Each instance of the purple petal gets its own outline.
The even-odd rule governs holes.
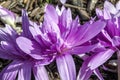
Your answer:
[[[102,21],[97,21],[92,24],[87,23],[82,26],[80,26],[77,30],[77,32],[70,38],[72,39],[68,39],[68,42],[75,46],[81,45],[82,44],[88,41],[94,37],[99,33],[100,33],[101,30],[105,27],[106,23]]]
[[[57,57],[56,61],[58,70],[61,78],[61,80],[76,80],[76,72],[75,65],[73,59],[71,55],[62,55],[64,56]]]
[[[18,37],[16,40],[16,44],[17,42],[18,46],[21,50],[35,59],[43,59],[43,57],[41,55],[41,50],[39,45],[35,42],[28,39],[24,37]],[[24,47],[23,48],[23,46],[24,46]]]
[[[114,47],[118,47],[119,50],[120,48],[119,49],[120,44],[120,37],[116,36],[114,36],[112,40],[113,41],[113,45]]]
[[[80,44],[81,44],[93,38],[94,37],[105,27],[106,23],[101,21],[98,21],[86,27],[86,31],[80,31],[84,33],[82,34],[81,32],[82,37],[81,37],[79,45]],[[88,27],[88,28],[87,29],[87,27]]]
[[[75,37],[73,37],[75,34],[76,36],[76,34],[79,29],[80,23],[79,25],[79,20],[78,15],[75,19],[75,20],[72,21],[71,26],[70,25],[67,29],[65,24],[65,30],[62,26],[61,29],[62,30],[63,29],[62,35],[65,35],[62,37],[64,38],[65,37],[67,42],[68,41],[70,40],[70,41],[74,40]],[[63,19],[64,19],[64,18],[63,17]],[[64,21],[63,20],[63,22],[64,22]],[[65,31],[66,31],[66,32],[65,33]],[[64,33],[65,34],[63,34],[63,33]]]
[[[40,45],[40,46],[44,48],[45,47],[50,46],[50,41],[48,37],[49,36],[45,36],[44,33],[42,33],[38,26],[33,26],[35,27],[30,27],[30,31],[32,34],[34,38]]]
[[[112,16],[111,15],[109,11],[105,8],[103,9],[104,15],[104,19],[111,19]]]
[[[70,53],[75,54],[79,54],[88,52],[92,50],[98,46],[100,45],[98,44],[93,45],[83,46],[73,47],[72,50],[69,50]]]
[[[54,33],[56,33],[58,39],[59,37],[60,39],[60,31],[58,26],[57,23],[52,20],[51,16],[45,14],[44,17],[43,27],[47,34],[47,32]],[[46,27],[46,25],[47,25],[47,26]]]
[[[119,12],[120,8],[120,2],[119,0],[116,4],[116,8]]]
[[[47,72],[44,66],[40,66],[38,65],[33,68],[33,72],[35,77],[35,80],[49,80]]]
[[[14,14],[15,13],[13,13],[10,11],[6,9],[1,6],[0,7],[0,16],[2,21],[3,19],[3,23],[4,22],[14,27],[15,27],[15,22],[16,18]]]
[[[15,80],[17,76],[17,74],[21,64],[18,60],[18,62],[16,61],[13,62],[6,67],[4,69],[0,74],[0,76],[1,80]]]
[[[71,27],[72,21],[72,17],[71,10],[69,8],[68,10],[64,9],[62,13],[62,14],[59,19],[60,19],[60,21],[58,25],[59,25],[59,28],[62,36],[65,37],[66,37],[66,36],[69,32]]]
[[[105,62],[113,55],[114,51],[111,49],[109,49],[98,53],[96,53],[86,59],[83,64],[79,72],[78,76],[78,80],[88,80],[91,75],[94,69],[95,70],[96,69]],[[98,74],[96,75],[100,77],[100,74]]]
[[[68,0],[61,0],[59,1],[63,4],[66,4],[64,3]]]
[[[98,80],[104,80],[103,77],[99,71],[98,68],[94,70],[95,75],[100,79]]]
[[[103,11],[97,8],[96,11],[97,16],[100,18],[104,16]]]
[[[26,62],[27,63],[25,63],[22,65],[20,70],[18,74],[18,80],[31,80],[31,64],[30,64]]]
[[[5,26],[7,26],[5,28],[1,28],[0,31],[0,40],[3,40],[11,42],[15,42],[15,40],[18,36],[17,32],[10,26],[6,24]]]
[[[30,26],[27,14],[28,13],[24,10],[22,10],[22,24],[23,34],[25,37],[32,38],[32,36],[29,30],[29,26]]]
[[[112,40],[108,33],[104,30],[102,30],[100,34],[98,36],[100,40],[100,43],[105,46],[107,47],[112,45]]]
[[[120,21],[116,18],[115,18],[111,20],[108,20],[107,25],[105,29],[111,37],[114,36],[119,36],[120,34],[119,33],[120,27],[119,26],[119,22],[117,21]]]
[[[85,64],[84,66],[82,66],[77,77],[77,80],[89,80],[90,77],[92,73],[92,70],[88,69],[87,68]]]
[[[92,70],[96,69],[98,67],[104,63],[113,55],[114,51],[112,49],[108,49],[108,50],[98,53],[94,54],[96,55],[91,56],[91,59],[89,59],[88,67]]]
[[[56,6],[56,10],[58,15],[59,15],[60,17],[65,9],[64,5],[63,7],[62,5],[61,11],[58,6]]]
[[[0,54],[1,56],[0,57],[6,55],[4,54],[8,54],[5,56],[8,56],[12,58],[14,57],[15,58],[22,56],[21,55],[16,49],[15,45],[14,45],[11,43],[5,41],[1,41],[0,51],[4,53],[2,53]]]
[[[115,14],[117,13],[117,11],[114,5],[110,3],[110,2],[106,0],[104,4],[104,8],[110,12],[110,13]]]
[[[15,56],[9,54],[11,53],[7,52],[4,52],[1,48],[0,50],[1,54],[0,52],[0,58],[12,60],[16,59],[15,58]]]
[[[47,5],[45,9],[45,14],[49,16],[49,18],[50,16],[52,20],[57,24],[58,22],[58,15],[55,9],[52,5]]]

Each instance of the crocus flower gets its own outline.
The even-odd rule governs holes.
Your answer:
[[[15,13],[13,13],[10,11],[6,9],[1,6],[0,7],[0,19],[6,24],[8,24],[12,26],[13,27],[15,27],[15,22],[16,18],[14,14]]]
[[[105,19],[109,19],[117,17],[120,17],[120,10],[119,12],[120,8],[119,5],[120,7],[120,1],[117,2],[115,6],[108,1],[106,0],[104,4],[104,9],[103,10],[97,9],[96,8],[96,13],[98,17],[102,18],[103,17]]]
[[[104,30],[102,30],[100,34],[97,35],[96,40],[98,40],[101,44],[102,47],[98,49],[97,53],[95,50],[94,53],[94,54],[86,59],[83,64],[79,73],[78,79],[81,80],[85,80],[89,79],[89,78],[93,71],[95,74],[98,70],[97,71],[95,70],[99,68],[98,67],[104,63],[117,51],[119,51],[120,47],[119,44],[120,46],[120,41],[119,43],[120,37],[120,26],[119,22],[120,20],[119,15],[120,17],[119,13],[120,15],[119,9],[120,11],[119,5],[120,7],[120,0],[116,5],[116,7],[106,0],[104,4],[104,9],[102,10],[98,9],[97,8],[96,13],[99,18],[99,19],[104,20],[107,24]],[[98,71],[98,74],[96,74],[100,80],[104,80],[102,76],[101,76]],[[83,74],[80,74],[81,73]],[[81,78],[83,79],[80,79]]]
[[[8,25],[6,25],[6,27],[2,29],[0,29],[0,39],[1,43],[0,48],[0,58],[11,60],[13,61],[1,71],[0,75],[0,79],[3,80],[31,80],[31,75],[32,71],[35,78],[35,80],[49,80],[46,69],[45,69],[44,65],[49,64],[49,63],[51,59],[51,57],[48,57],[44,55],[42,57],[42,48],[41,50],[40,45],[34,45],[39,43],[33,40],[32,41],[28,40],[33,38],[32,37],[31,33],[29,33],[29,29],[28,31],[30,24],[29,26],[29,22],[25,11],[23,9],[22,16],[22,25],[23,31],[19,36],[18,34],[13,28]],[[21,41],[24,46],[21,46],[26,49],[26,52],[24,52],[18,47],[21,45],[17,45],[18,43],[18,38],[21,39],[22,37],[26,37],[24,41],[22,38],[22,41],[20,39],[20,43]],[[30,45],[31,45],[31,47],[27,47]],[[30,49],[31,51],[28,50]]]
[[[43,46],[43,50],[46,46],[48,49],[47,48],[45,52],[47,52],[43,54],[48,54],[52,56],[55,56],[56,58],[57,67],[61,78],[63,80],[76,80],[76,71],[74,61],[71,54],[75,54],[88,52],[89,51],[95,47],[97,45],[87,45],[87,43],[86,42],[93,38],[95,36],[105,27],[105,23],[102,21],[97,21],[93,23],[91,23],[89,22],[83,25],[81,25],[80,26],[78,17],[74,20],[72,20],[71,10],[69,9],[65,9],[63,6],[61,10],[60,11],[58,7],[56,7],[56,9],[52,6],[51,5],[47,5],[45,11],[44,19],[43,24],[42,26],[37,26],[37,24],[33,23],[31,24],[30,31],[32,33],[34,40],[39,43],[38,46],[41,45],[42,48]],[[21,41],[25,40],[25,37],[21,37],[23,38],[18,38],[17,41],[19,46],[23,52],[29,52],[30,48],[29,51],[26,47],[26,50],[23,46],[22,48],[22,42],[20,42],[21,39]],[[27,47],[29,48],[33,45],[27,44]]]

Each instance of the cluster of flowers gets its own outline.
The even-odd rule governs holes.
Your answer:
[[[119,9],[120,11],[120,0],[116,5],[116,7],[109,2],[105,1],[103,10],[97,9],[96,8],[96,13],[98,17],[98,20],[92,19],[82,25],[79,23],[79,19],[77,16],[73,21],[70,8],[66,9],[64,6],[60,9],[59,10],[58,5],[55,9],[52,5],[47,5],[45,8],[44,20],[42,23],[38,24],[29,20],[27,14],[25,10],[22,10],[22,31],[21,33],[17,33],[17,31],[11,27],[15,26],[16,17],[13,13],[7,10],[2,7],[0,7],[0,14],[1,18],[6,24],[5,23],[5,28],[0,28],[0,58],[7,59],[12,61],[9,65],[2,70],[0,74],[0,79],[3,80],[31,80],[31,79],[32,72],[35,78],[35,80],[49,80],[49,79],[45,65],[47,65],[56,60],[58,71],[60,75],[61,80],[88,80],[91,75],[93,72],[97,75],[100,80],[104,80],[100,73],[98,69],[98,67],[108,60],[116,51],[119,52],[120,46],[120,14]],[[75,55],[79,55],[84,61],[77,76],[76,75],[76,70],[74,61],[72,56],[73,54]],[[90,52],[91,56],[88,56],[84,53],[87,53]],[[63,1],[65,0],[60,0]]]

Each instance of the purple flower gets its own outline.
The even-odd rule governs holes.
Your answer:
[[[31,23],[30,31],[33,36],[34,40],[39,44],[35,44],[36,46],[40,46],[39,45],[44,49],[41,50],[46,51],[42,53],[50,56],[49,57],[55,56],[58,70],[61,78],[63,80],[76,80],[76,71],[74,61],[71,54],[76,54],[88,52],[96,46],[98,44],[92,45],[87,45],[87,43],[85,43],[97,35],[105,26],[105,22],[101,21],[97,21],[92,23],[89,22],[83,25],[81,25],[80,26],[78,17],[74,20],[72,20],[71,10],[69,9],[66,10],[63,6],[61,10],[60,11],[58,7],[56,7],[56,9],[52,6],[51,5],[47,5],[45,10],[44,21],[42,25],[38,25],[35,23]],[[23,41],[28,38],[22,37],[17,39],[17,42],[20,48],[23,52],[33,54],[31,53],[30,53],[32,45],[31,44],[27,44],[27,46],[22,44],[22,40]],[[26,48],[22,47],[25,46],[26,46]],[[34,47],[35,49],[37,48],[35,47]],[[38,56],[34,57],[35,58]]]
[[[10,11],[6,9],[1,6],[0,7],[0,17],[3,22],[8,24],[12,26],[13,27],[15,27],[15,22],[16,18],[14,14],[15,13],[13,13]]]
[[[17,35],[19,34],[12,28],[8,25],[6,25],[6,27],[2,29],[0,29],[0,39],[1,43],[0,48],[0,58],[11,60],[13,61],[1,71],[0,75],[0,79],[3,80],[17,80],[15,79],[22,80],[31,80],[31,74],[33,71],[33,74],[36,80],[49,80],[46,69],[45,69],[44,65],[49,64],[51,59],[51,58],[48,57],[42,54],[42,48],[41,50],[40,45],[36,45],[39,43],[34,40],[31,39],[33,39],[32,35],[30,34],[28,28],[29,30],[29,22],[25,11],[23,9],[22,16],[22,25],[23,31],[21,35]],[[24,46],[22,46],[25,50],[26,48],[26,52],[24,52],[18,47],[22,44]],[[21,41],[21,44],[20,45],[16,45],[18,44],[18,38],[20,43]],[[25,40],[24,38],[25,36]],[[31,40],[29,40],[30,38]],[[29,46],[30,45],[32,46]]]
[[[114,52],[119,50],[120,48],[120,26],[119,21],[120,23],[119,15],[120,17],[119,13],[120,14],[119,10],[120,10],[119,6],[120,4],[120,0],[116,5],[116,9],[111,3],[106,0],[104,4],[104,8],[103,10],[97,9],[96,12],[97,16],[102,20],[103,20],[107,23],[105,29],[101,31],[101,33],[97,35],[96,39],[93,39],[99,41],[101,45],[102,46],[97,49],[98,50],[97,52],[95,51],[94,50],[92,56],[88,57],[84,62],[79,73],[78,79],[82,80],[86,80],[89,79],[90,75],[91,77],[92,72],[93,72],[97,75],[100,80],[104,80],[102,76],[100,74],[98,70],[98,67],[107,61],[114,53]],[[80,74],[81,73],[83,74]]]
[[[108,1],[106,0],[104,4],[104,9],[103,10],[97,9],[96,8],[96,13],[98,17],[103,17],[105,19],[109,19],[117,17],[120,17],[120,10],[119,12],[120,8],[119,5],[120,7],[120,1],[117,2],[115,6]]]
[[[104,47],[102,47],[102,45],[97,46],[100,47],[96,49],[92,52],[90,53],[93,55],[86,57],[88,58],[84,59],[84,61],[80,69],[79,73],[77,77],[77,80],[88,80],[92,74],[94,71],[94,73],[100,80],[104,80],[98,69],[98,67],[104,63],[113,55],[114,51],[113,49],[107,49]]]

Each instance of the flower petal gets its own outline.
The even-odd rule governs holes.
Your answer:
[[[97,8],[96,11],[97,16],[100,18],[104,16],[103,11]]]
[[[26,62],[21,66],[21,68],[18,74],[18,80],[31,80],[31,64],[30,64]]]
[[[85,66],[82,66],[78,74],[77,79],[78,80],[88,80],[92,73],[92,70],[88,69],[87,68],[85,64],[82,64]]]
[[[91,55],[91,59],[89,59],[89,62],[88,67],[92,70],[96,69],[98,67],[108,60],[113,54],[115,52],[111,49],[110,49],[103,51],[104,52],[97,53],[92,56]],[[95,64],[95,65],[94,66],[94,64]]]
[[[58,70],[61,78],[61,80],[76,80],[76,72],[75,65],[73,59],[71,55],[67,54],[68,55],[62,55],[64,56],[57,57],[56,61]]]
[[[97,21],[92,24],[87,23],[80,27],[76,33],[76,35],[75,33],[73,38],[75,38],[71,41],[70,39],[70,43],[71,43],[75,46],[81,45],[82,44],[88,41],[94,37],[99,33],[100,33],[101,30],[105,27],[106,23],[102,21]]]
[[[47,5],[45,9],[45,14],[49,16],[50,18],[51,16],[52,21],[54,21],[57,25],[58,23],[58,15],[55,8],[51,5]]]
[[[56,10],[58,15],[61,16],[63,11],[66,9],[64,8],[66,7],[62,6],[61,11],[58,6],[56,6]]]
[[[38,65],[34,67],[33,69],[34,77],[35,75],[35,80],[49,80],[47,72],[44,66],[43,66]]]
[[[116,4],[116,8],[119,12],[120,8],[120,2],[119,0]]]
[[[104,80],[103,77],[99,71],[98,68],[94,70],[95,75],[100,79],[98,80]]]
[[[117,11],[114,5],[110,3],[110,2],[106,0],[104,4],[104,8],[110,12],[110,13],[115,14],[117,13]]]
[[[83,46],[73,47],[72,50],[70,50],[68,51],[72,54],[80,54],[88,52],[92,50],[98,46],[100,45],[98,44],[93,45]]]
[[[43,59],[43,57],[41,55],[41,50],[39,45],[36,45],[38,44],[34,41],[32,41],[24,37],[18,37],[16,40],[16,44],[17,42],[18,46],[21,50],[35,59]],[[24,47],[23,48],[23,46],[24,46]]]
[[[13,13],[10,11],[6,9],[1,6],[0,7],[0,14],[1,20],[4,20],[2,21],[12,26],[13,27],[15,27],[15,22],[16,18],[14,14],[15,13]]]
[[[4,41],[2,40],[15,43],[15,40],[18,36],[17,32],[10,26],[6,24],[5,27],[6,28],[0,28],[0,41]]]
[[[96,69],[105,62],[113,55],[114,51],[112,49],[108,49],[101,52],[97,53],[96,53],[86,59],[82,65],[82,66],[79,72],[78,76],[78,80],[88,80],[94,70]],[[97,75],[98,77],[98,74]],[[99,76],[100,78],[100,75]]]
[[[116,36],[114,36],[112,40],[113,44],[113,46],[118,48],[119,49],[120,49],[119,45],[120,47],[120,37]]]
[[[31,38],[32,36],[29,30],[29,26],[30,26],[27,14],[28,13],[24,10],[22,10],[22,23],[23,35],[26,37]]]
[[[17,74],[21,64],[21,62],[17,61],[13,61],[13,62],[8,65],[8,66],[4,68],[2,72],[1,71],[0,76],[1,80],[15,80],[17,76]]]

